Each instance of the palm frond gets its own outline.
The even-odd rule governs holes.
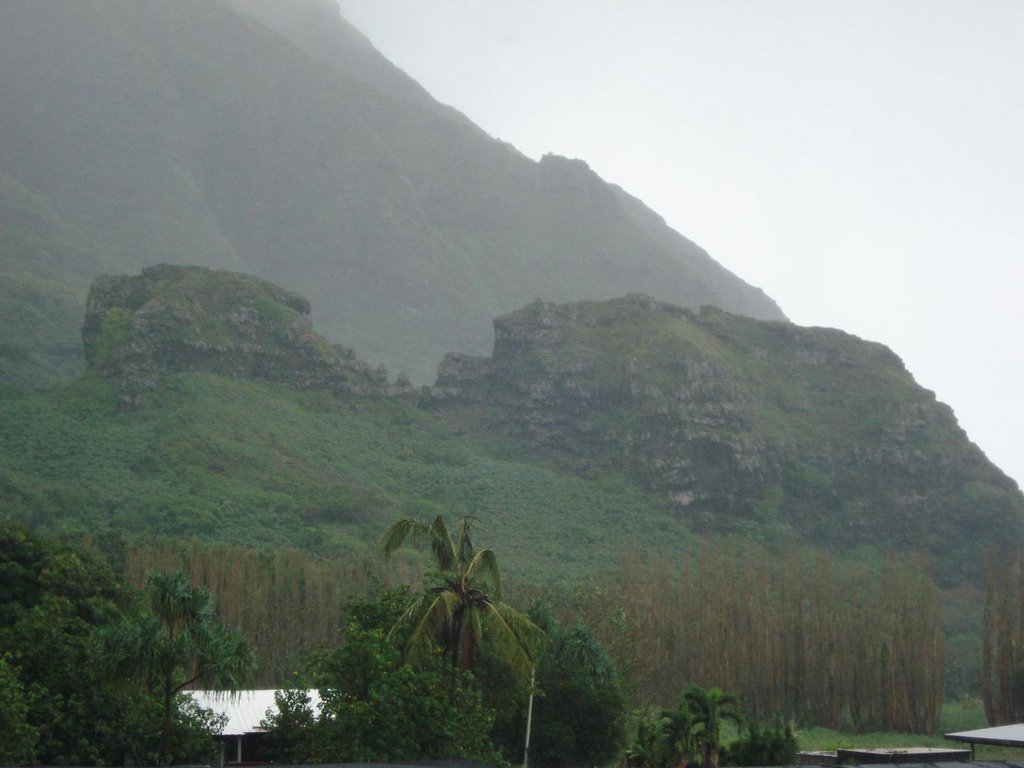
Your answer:
[[[504,603],[487,601],[486,606],[486,619],[490,633],[490,638],[498,653],[509,665],[514,674],[522,680],[528,680],[539,653],[550,644],[547,635],[523,614]]]
[[[443,515],[438,515],[430,527],[431,546],[438,568],[443,572],[450,572],[455,568],[457,561],[457,554],[446,522]]]
[[[420,539],[431,534],[431,528],[421,521],[410,518],[405,518],[394,523],[386,530],[381,539],[379,545],[384,555],[387,559],[404,544],[408,538],[414,547]]]
[[[466,575],[467,581],[477,579],[481,582],[489,585],[492,589],[492,598],[501,601],[502,583],[495,553],[490,549],[482,549],[473,556],[466,569]]]
[[[420,664],[429,659],[444,633],[444,628],[450,624],[458,606],[458,597],[449,591],[441,591],[436,593],[425,595],[425,599],[420,603],[422,613],[418,618],[407,643],[405,654],[407,660],[413,664]]]
[[[236,691],[251,682],[255,669],[255,657],[251,646],[247,643],[239,630],[228,631],[221,625],[205,625],[201,632],[197,633],[196,644],[199,658],[195,673],[195,679],[206,687],[222,690]]]
[[[144,590],[144,602],[150,613],[158,617],[173,635],[186,629],[190,626],[205,621],[213,617],[213,607],[211,594],[208,590],[190,585],[184,572],[151,572],[147,578]]]
[[[457,560],[459,567],[464,569],[470,562],[474,555],[474,549],[471,537],[471,528],[476,520],[471,516],[465,516],[459,519],[457,526],[457,532],[455,549],[457,554]]]

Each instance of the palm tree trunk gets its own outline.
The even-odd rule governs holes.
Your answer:
[[[166,766],[170,764],[170,752],[172,717],[172,708],[173,692],[171,681],[167,680],[164,685],[164,707],[162,729],[162,738],[161,745],[160,764]]]

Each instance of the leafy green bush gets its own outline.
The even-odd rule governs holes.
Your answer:
[[[792,765],[799,749],[796,737],[790,723],[778,715],[771,725],[759,724],[755,722],[748,722],[742,730],[740,738],[726,747],[723,753],[723,764],[727,766],[759,766]]]
[[[479,685],[471,673],[452,669],[439,654],[427,663],[416,668],[404,662],[397,646],[383,626],[394,623],[401,593],[388,592],[379,601],[361,600],[350,606],[344,644],[310,659],[309,672],[321,696],[320,713],[315,717],[308,697],[301,690],[278,696],[279,713],[265,720],[273,759],[297,762],[378,762],[432,758],[471,758],[490,763],[499,757],[489,738],[495,714],[484,705]]]

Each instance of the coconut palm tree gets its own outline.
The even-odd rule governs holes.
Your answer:
[[[739,725],[743,720],[738,701],[734,696],[725,693],[719,688],[704,689],[698,686],[691,686],[684,694],[684,698],[690,709],[694,728],[693,732],[695,743],[703,768],[717,768],[721,739],[721,728],[723,721],[729,720]]]
[[[115,676],[136,681],[149,690],[157,688],[163,700],[161,764],[169,763],[174,696],[196,682],[208,688],[235,691],[250,680],[255,665],[252,649],[237,630],[230,632],[214,619],[212,599],[208,589],[190,587],[184,573],[151,573],[144,588],[138,612],[109,627],[100,634],[97,645],[103,665]]]
[[[439,646],[454,668],[473,669],[477,651],[487,634],[487,641],[522,679],[528,679],[534,666],[536,654],[545,640],[545,634],[525,616],[502,601],[500,572],[494,552],[490,549],[476,550],[471,539],[472,517],[458,519],[453,538],[443,515],[438,515],[432,523],[414,519],[402,519],[390,526],[381,539],[381,549],[389,557],[408,540],[414,545],[424,540],[428,542],[440,576],[439,583],[421,592],[404,613],[392,631],[405,624],[412,624],[412,629],[406,648],[406,658],[413,663],[422,662]]]

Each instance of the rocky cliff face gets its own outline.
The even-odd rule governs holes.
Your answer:
[[[446,356],[432,395],[432,407],[458,429],[499,433],[518,442],[524,452],[552,460],[581,473],[620,471],[644,487],[658,492],[683,520],[698,530],[754,530],[842,547],[865,543],[943,553],[965,547],[975,551],[1021,530],[1024,500],[1014,483],[989,462],[960,429],[950,409],[917,384],[891,350],[838,331],[751,320],[709,308],[694,312],[635,295],[620,300],[562,305],[537,302],[496,320],[493,357]]]
[[[121,403],[129,409],[148,405],[166,373],[200,372],[283,384],[297,389],[327,389],[339,395],[386,396],[416,392],[404,378],[391,385],[384,367],[375,368],[356,358],[350,350],[331,344],[312,330],[309,302],[300,296],[263,281],[243,275],[194,267],[160,265],[143,270],[138,277],[102,276],[95,281],[89,293],[82,335],[88,367],[114,382]]]

